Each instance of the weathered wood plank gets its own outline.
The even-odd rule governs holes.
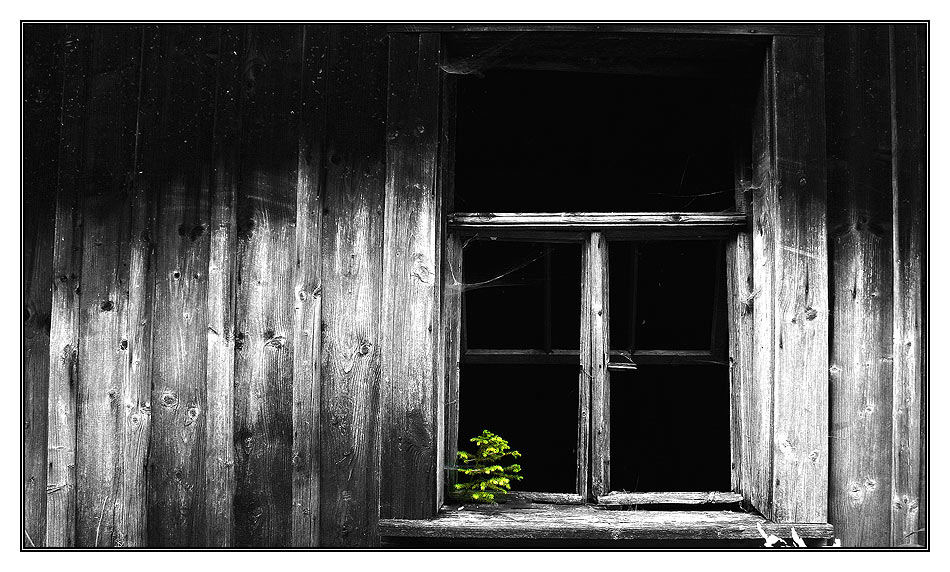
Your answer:
[[[824,113],[823,39],[776,37],[773,42],[774,135],[775,251],[775,298],[774,349],[775,355],[773,430],[773,518],[778,522],[827,522],[828,444],[828,271],[827,257]]]
[[[578,465],[575,479],[576,491],[585,502],[591,498],[591,480],[593,456],[591,431],[593,426],[592,395],[594,375],[591,348],[593,342],[592,329],[592,310],[593,298],[591,293],[593,281],[590,270],[590,245],[588,241],[581,249],[581,292],[579,346],[578,357],[564,356],[570,359],[577,359],[579,364],[578,377]]]
[[[731,504],[740,503],[743,499],[742,494],[731,492],[717,492],[657,492],[629,493],[611,492],[597,497],[597,504],[609,506],[660,505],[668,504],[675,505],[686,505]]]
[[[91,27],[92,47],[89,68],[82,173],[84,179],[82,214],[83,224],[82,275],[79,324],[76,449],[77,495],[76,544],[85,547],[112,546],[114,542],[115,510],[121,480],[119,451],[120,423],[125,416],[120,391],[127,377],[128,337],[126,313],[128,301],[129,257],[130,190],[135,170],[135,150],[142,40],[141,28],[129,26]]]
[[[921,512],[925,461],[922,417],[926,413],[924,356],[926,240],[926,110],[926,29],[921,25],[898,25],[892,27],[890,33],[892,140],[894,257],[893,396],[893,436],[891,545],[924,544],[927,539],[917,531],[927,526]]]
[[[609,374],[607,366],[609,362],[609,319],[607,293],[608,277],[608,248],[606,240],[602,232],[591,232],[587,245],[587,264],[585,271],[589,300],[589,312],[586,318],[590,323],[590,328],[591,424],[591,489],[588,494],[595,496],[603,495],[609,491],[610,468],[610,427]]]
[[[329,31],[328,26],[306,26],[303,39],[296,218],[296,262],[294,282],[294,317],[293,436],[292,545],[296,547],[319,546],[320,501],[320,413],[321,313],[322,291],[321,274],[322,180],[325,158],[324,146],[326,114],[326,72]]]
[[[774,370],[774,352],[773,348],[775,273],[774,255],[775,247],[775,198],[772,189],[772,99],[773,95],[771,58],[765,58],[752,114],[752,218],[751,245],[753,289],[746,295],[744,307],[751,306],[753,338],[752,375],[741,379],[744,384],[739,395],[739,412],[742,429],[742,441],[739,480],[741,492],[748,503],[767,517],[772,516],[772,414],[773,410],[772,381]]]
[[[142,176],[157,205],[150,239],[154,240],[154,283],[151,295],[151,436],[148,453],[148,546],[192,546],[197,544],[204,504],[205,445],[207,341],[207,275],[210,245],[208,232],[214,104],[215,58],[209,56],[217,47],[217,31],[211,26],[162,26],[148,29],[152,41],[146,46],[145,57],[150,61],[149,74],[144,78],[140,144],[143,149]]]
[[[788,35],[795,36],[821,36],[823,26],[808,24],[782,24],[749,22],[731,23],[674,24],[658,23],[575,23],[543,24],[521,23],[495,23],[466,23],[462,24],[442,23],[407,24],[389,25],[388,29],[392,32],[569,32],[596,33],[601,32],[730,35],[753,36]]]
[[[76,401],[80,298],[80,276],[82,261],[81,175],[83,140],[83,122],[86,105],[86,75],[91,44],[89,29],[85,26],[68,26],[63,41],[63,95],[53,252],[48,409],[47,508],[46,547],[75,547],[76,499]]]
[[[235,499],[236,544],[243,546],[284,546],[290,543],[292,490],[293,332],[296,200],[299,136],[297,119],[300,109],[300,82],[303,28],[256,24],[247,28],[243,78],[241,170],[237,201],[237,258],[235,392],[235,432],[240,448],[236,455],[235,472],[237,481]]]
[[[438,275],[442,276],[439,345],[437,352],[436,423],[436,463],[442,462],[444,466],[454,466],[457,449],[460,335],[461,321],[461,278],[462,265],[461,244],[457,236],[449,236],[447,229],[447,213],[454,211],[455,148],[457,103],[457,83],[455,77],[440,73],[441,96],[439,147],[439,168],[437,181],[436,196],[440,203],[439,214],[440,259]],[[444,503],[446,490],[452,490],[457,480],[457,472],[445,470],[441,466],[437,468],[437,508]]]
[[[436,485],[435,360],[444,358],[435,355],[439,311],[436,272],[441,221],[435,186],[438,160],[439,99],[439,34],[395,34],[389,40],[389,78],[386,157],[387,171],[384,247],[382,356],[382,429],[380,477],[380,515],[384,517],[425,518],[435,514]]]
[[[672,539],[691,540],[762,539],[756,525],[761,525],[766,532],[784,538],[791,538],[791,527],[803,538],[832,538],[834,533],[831,524],[786,523],[782,524],[772,523],[761,517],[750,513],[722,511],[616,511],[584,505],[533,504],[508,510],[493,507],[461,510],[445,509],[434,519],[386,519],[380,521],[380,532],[382,536],[429,537],[443,538],[594,539],[620,540],[627,539]]]
[[[144,87],[140,83],[134,160],[136,165],[132,177],[130,204],[131,212],[128,242],[129,254],[128,305],[125,314],[128,358],[119,397],[122,407],[119,422],[118,464],[119,480],[115,509],[114,545],[125,547],[147,547],[147,465],[151,431],[151,365],[152,355],[151,336],[152,298],[154,286],[154,224],[157,197],[138,166],[142,164],[142,128],[149,104]],[[153,27],[142,29],[141,49],[144,54],[157,47],[157,32]],[[157,71],[158,57],[144,57],[141,64],[140,77],[152,77]],[[147,134],[154,127],[148,125]]]
[[[24,25],[23,30],[23,187],[23,255],[22,266],[24,309],[23,320],[23,401],[22,405],[24,474],[23,547],[42,547],[45,541],[46,515],[48,390],[50,377],[50,339],[53,269],[52,264],[61,115],[63,103],[63,52],[64,26]]]
[[[886,25],[829,26],[827,38],[826,93],[828,140],[828,218],[830,251],[832,315],[830,366],[830,401],[832,425],[830,439],[829,518],[844,546],[886,546],[890,544],[891,483],[892,341],[893,308],[892,285],[892,230],[888,32]]]
[[[228,547],[234,544],[235,519],[233,501],[235,493],[234,393],[235,373],[235,306],[236,198],[240,165],[242,80],[244,69],[244,41],[243,26],[222,26],[217,29],[215,50],[218,60],[215,82],[215,109],[213,130],[212,173],[208,227],[209,247],[207,278],[207,336],[205,442],[206,457],[202,525],[199,531],[200,545],[212,547]]]
[[[372,26],[344,27],[331,27],[328,80],[328,110],[326,129],[326,178],[322,234],[323,334],[321,349],[321,489],[320,546],[363,546],[375,543],[378,499],[378,474],[381,288],[385,158],[386,78],[387,46],[382,29]]]
[[[443,296],[442,317],[444,332],[445,369],[444,396],[444,419],[443,423],[445,446],[443,461],[445,467],[455,467],[458,446],[459,394],[459,374],[461,331],[462,280],[464,269],[462,265],[462,243],[455,234],[446,235],[443,274]],[[453,491],[458,476],[456,471],[448,470],[446,476],[446,486]]]
[[[729,213],[589,213],[454,213],[449,216],[449,228],[453,230],[475,230],[488,232],[506,230],[549,230],[568,231],[615,230],[638,231],[645,237],[653,235],[659,238],[665,235],[682,236],[699,236],[732,233],[747,226],[747,216],[743,214]]]

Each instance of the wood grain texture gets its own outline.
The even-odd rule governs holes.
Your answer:
[[[294,322],[293,433],[292,534],[291,545],[298,547],[319,546],[320,500],[320,417],[321,309],[322,297],[321,268],[322,255],[321,246],[323,176],[325,159],[326,87],[326,73],[329,30],[327,26],[306,26],[302,46],[302,63],[296,218],[296,255],[294,283]]]
[[[447,229],[447,215],[455,209],[454,185],[457,100],[457,79],[447,74],[439,73],[441,96],[439,136],[439,161],[436,185],[436,198],[439,204],[438,211],[439,222],[438,241],[437,275],[442,277],[440,296],[440,317],[441,325],[438,329],[438,346],[436,352],[436,493],[436,507],[442,507],[447,489],[451,490],[456,481],[457,473],[444,467],[454,466],[457,446],[458,366],[461,319],[461,291],[455,287],[458,283],[455,267],[461,268],[461,248],[457,237],[449,237]],[[455,399],[454,410],[446,404]],[[447,426],[451,419],[454,427]],[[451,440],[447,440],[447,435],[451,435]]]
[[[441,220],[436,185],[438,162],[439,98],[439,34],[392,34],[389,41],[389,78],[386,150],[387,172],[386,186],[382,315],[382,429],[380,473],[380,517],[423,518],[432,516],[436,510],[436,445],[435,402],[437,359],[439,317],[438,266]]]
[[[578,411],[577,470],[575,479],[576,491],[585,503],[591,496],[591,484],[593,449],[592,430],[592,409],[593,369],[594,365],[591,356],[593,313],[591,308],[594,301],[592,295],[592,282],[590,259],[590,244],[588,240],[581,249],[581,290],[579,346],[578,356],[562,356],[579,364],[578,373]]]
[[[740,462],[739,489],[748,504],[767,517],[772,516],[772,435],[774,352],[774,325],[775,261],[775,196],[772,190],[773,166],[772,140],[773,132],[772,99],[773,95],[771,58],[765,58],[752,113],[752,175],[753,179],[751,240],[753,289],[748,295],[746,304],[751,305],[753,338],[752,375],[741,380],[747,384],[742,387],[739,397],[739,412],[742,429],[742,458]]]
[[[48,388],[50,376],[50,340],[53,270],[52,264],[60,133],[60,117],[63,101],[63,26],[27,25],[23,27],[23,54],[22,117],[24,133],[33,135],[24,138],[23,159],[22,261],[23,331],[22,361],[23,365],[22,414],[23,426],[23,547],[41,547],[45,544],[46,517]]]
[[[592,539],[618,540],[631,539],[711,539],[715,540],[738,539],[762,539],[756,525],[761,525],[766,532],[784,538],[791,538],[792,526],[802,538],[833,538],[833,528],[830,524],[772,523],[759,516],[748,513],[724,511],[627,511],[607,510],[587,505],[553,505],[533,504],[509,510],[494,507],[457,510],[453,507],[444,508],[435,519],[388,519],[380,521],[380,535],[447,538]]]
[[[284,546],[290,543],[292,490],[293,332],[296,222],[301,64],[303,34],[300,26],[255,25],[247,28],[244,54],[240,183],[237,198],[237,234],[235,400],[236,479],[235,506],[236,544],[243,546]]]
[[[773,434],[773,518],[778,522],[827,522],[828,448],[828,269],[825,214],[826,208],[824,113],[823,41],[819,39],[778,37],[773,40],[774,126],[775,171],[773,188],[776,200],[775,237],[775,358]]]
[[[893,344],[891,153],[888,48],[887,26],[860,26],[829,26],[827,36],[826,95],[828,139],[828,214],[832,309],[830,371],[830,401],[832,425],[830,439],[829,521],[835,523],[836,533],[844,546],[887,546],[890,542],[890,522]]]
[[[209,243],[207,278],[207,339],[206,384],[204,501],[198,544],[210,547],[228,547],[234,545],[235,519],[233,501],[235,493],[234,393],[235,371],[235,307],[236,199],[240,168],[242,80],[244,68],[244,41],[243,26],[220,26],[216,31],[214,52],[218,59],[214,87],[215,100],[213,133],[212,170],[208,227]]]
[[[336,27],[331,27],[328,80],[328,110],[326,129],[326,177],[322,234],[323,329],[321,375],[321,492],[320,541],[322,547],[375,545],[378,513],[378,471],[380,359],[380,337],[385,167],[386,68],[387,56],[386,35],[375,26]]]
[[[717,492],[658,492],[628,493],[612,492],[606,495],[598,496],[597,501],[598,505],[611,506],[667,505],[707,505],[736,504],[744,500],[740,494],[732,492]]]
[[[76,544],[83,547],[113,546],[114,541],[115,509],[121,478],[119,452],[120,424],[124,414],[120,390],[127,376],[128,338],[126,311],[128,307],[130,194],[135,169],[135,151],[142,36],[141,28],[130,26],[92,27],[92,51],[89,65],[82,174],[84,180],[82,209],[83,235],[79,329],[78,376],[76,419],[77,444],[76,455],[77,490]]]
[[[82,261],[81,177],[83,122],[86,105],[86,73],[91,46],[89,29],[85,26],[68,26],[64,34],[63,95],[54,234],[50,346],[50,375],[48,399],[47,519],[45,547],[75,547],[76,491],[76,390],[77,386],[80,295],[80,276]]]
[[[442,316],[444,335],[443,343],[445,360],[444,373],[443,425],[445,443],[443,461],[445,467],[455,467],[457,463],[460,380],[460,359],[462,296],[463,266],[462,243],[456,234],[448,234],[444,243]],[[456,470],[446,470],[445,487],[451,492],[459,477]]]
[[[144,80],[140,144],[143,148],[142,175],[156,202],[151,238],[155,241],[151,321],[151,436],[148,454],[148,543],[149,547],[196,545],[204,501],[206,393],[207,339],[207,276],[210,243],[208,233],[214,103],[215,58],[209,57],[217,47],[217,31],[211,26],[161,26],[150,30],[153,39],[144,52],[151,72]]]
[[[893,437],[891,531],[891,545],[926,544],[926,535],[918,532],[927,525],[921,514],[925,461],[923,432],[926,409],[924,356],[926,240],[926,100],[926,29],[921,25],[896,25],[890,31],[893,197],[893,278],[894,282],[893,371]]]
[[[586,246],[585,288],[589,297],[589,312],[586,318],[589,322],[590,341],[589,350],[590,355],[591,397],[591,455],[590,460],[591,482],[589,494],[595,497],[608,493],[610,485],[610,393],[608,365],[609,361],[609,312],[607,295],[608,279],[608,248],[606,239],[601,232],[592,232]]]
[[[589,212],[585,213],[453,213],[449,218],[449,227],[454,230],[474,230],[490,232],[509,229],[530,230],[588,231],[592,230],[619,229],[629,234],[640,230],[645,236],[681,233],[685,236],[701,236],[720,233],[730,234],[747,224],[747,218],[744,214],[730,213],[605,213]]]

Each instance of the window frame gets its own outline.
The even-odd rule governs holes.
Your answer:
[[[755,103],[751,108],[753,141],[746,166],[736,166],[737,211],[749,223],[728,242],[726,257],[730,356],[732,489],[743,496],[746,506],[780,522],[827,522],[827,442],[817,442],[816,434],[827,431],[827,381],[815,371],[827,368],[827,299],[827,254],[817,247],[814,237],[825,237],[824,136],[821,27],[741,32],[737,30],[715,31],[702,39],[721,33],[734,34],[730,39],[764,47]],[[460,254],[453,230],[489,221],[467,220],[444,210],[453,203],[455,84],[458,62],[446,61],[446,37],[485,36],[484,30],[437,29],[442,35],[440,151],[437,184],[444,209],[441,224],[443,270]],[[439,458],[451,467],[457,438],[458,327],[445,323],[460,308],[451,289],[443,289],[441,310],[443,331],[438,354],[444,359],[436,386]],[[643,236],[643,227],[618,223],[598,227],[608,236]],[[787,305],[805,306],[808,328],[788,328]],[[451,478],[439,465],[437,472],[436,510],[441,507]],[[803,296],[800,285],[782,277],[783,270],[796,263],[806,273]],[[806,467],[792,434],[799,432],[815,447],[806,458],[813,465]],[[551,227],[535,219],[517,233],[530,229],[538,239],[551,237]],[[699,27],[659,34],[693,42],[704,31]],[[625,37],[657,37],[649,27],[621,31]],[[805,248],[782,244],[783,234],[794,235],[809,226],[815,235],[800,234],[792,241]],[[804,126],[804,136],[797,136],[787,127],[799,120]],[[602,480],[590,490],[578,487],[584,498],[603,488]],[[584,221],[561,221],[581,224],[574,239],[583,238]],[[806,383],[796,388],[792,379],[807,374]],[[816,287],[809,294],[809,271]],[[799,254],[792,260],[782,250]],[[497,57],[486,66],[499,66]],[[525,33],[547,31],[535,27]],[[603,474],[607,467],[591,468]],[[472,72],[472,61],[463,64]],[[752,360],[757,352],[766,357]]]

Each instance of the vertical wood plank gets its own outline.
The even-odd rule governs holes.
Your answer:
[[[780,36],[773,39],[774,139],[775,167],[774,188],[776,202],[775,235],[775,358],[773,436],[773,519],[779,522],[827,522],[828,440],[828,274],[825,212],[826,208],[824,113],[823,40],[819,38],[795,39]]]
[[[153,236],[156,199],[154,191],[138,167],[133,170],[130,203],[128,304],[125,319],[128,359],[119,397],[122,406],[119,420],[118,467],[119,479],[115,509],[114,546],[119,547],[147,547],[147,467],[151,430],[151,371],[152,349],[151,341],[154,252]],[[136,140],[134,160],[137,166],[142,164],[142,120],[150,102],[144,97],[145,91],[142,78],[151,77],[156,73],[157,58],[144,56],[158,46],[155,27],[146,27],[141,30],[141,46],[142,60],[139,72]]]
[[[891,475],[892,285],[892,262],[889,74],[887,27],[879,25],[861,26],[830,26],[826,35],[827,59],[826,73],[828,121],[828,211],[832,314],[830,372],[830,400],[832,425],[830,438],[829,519],[835,526],[835,534],[845,546],[888,546],[889,538]]]
[[[899,25],[890,27],[891,85],[894,248],[893,407],[893,436],[891,545],[926,544],[924,534],[917,532],[926,525],[920,514],[924,463],[922,431],[922,417],[925,411],[924,348],[925,250],[926,136],[926,28],[922,25]]]
[[[384,245],[382,361],[383,435],[381,444],[380,517],[385,518],[424,518],[434,515],[436,494],[435,365],[439,322],[437,277],[441,222],[435,184],[438,156],[439,104],[439,34],[396,33],[390,36],[388,106],[386,147],[387,171]]]
[[[239,450],[236,459],[237,488],[235,497],[236,543],[241,546],[281,546],[289,544],[292,532],[291,513],[292,503],[293,331],[296,200],[301,61],[303,36],[301,26],[290,27],[257,25],[248,27],[242,83],[244,91],[240,181],[238,196],[238,218],[235,415],[234,423]]]
[[[76,499],[76,406],[80,297],[80,276],[82,260],[81,175],[82,159],[81,155],[86,99],[86,73],[91,46],[88,26],[68,26],[64,38],[63,95],[53,254],[53,270],[49,367],[50,375],[48,399],[47,518],[45,547],[75,547]]]
[[[773,145],[772,86],[772,59],[768,57],[763,61],[761,77],[752,112],[752,175],[753,179],[752,210],[753,227],[751,231],[752,271],[753,288],[746,299],[746,306],[751,304],[753,337],[752,375],[741,380],[740,414],[742,421],[743,457],[740,463],[740,489],[746,502],[768,518],[772,517],[772,448],[774,349],[774,341],[775,243],[775,198],[772,186]]]
[[[96,26],[92,28],[93,37],[88,82],[84,152],[82,172],[85,180],[82,213],[84,227],[80,316],[77,401],[77,445],[76,454],[77,488],[76,543],[84,547],[112,546],[114,542],[115,510],[121,480],[119,451],[120,425],[125,416],[120,391],[127,378],[128,338],[126,310],[128,306],[130,197],[133,183],[142,37],[140,28],[128,26]]]
[[[592,435],[593,442],[591,464],[591,494],[595,497],[609,492],[610,466],[610,432],[609,373],[606,366],[609,361],[609,328],[608,305],[606,289],[608,284],[608,261],[607,242],[602,232],[592,232],[587,242],[586,288],[589,289],[590,311],[586,319],[590,321],[590,354]]]
[[[243,26],[220,26],[216,32],[216,53],[218,61],[214,90],[215,104],[213,133],[212,176],[210,198],[207,310],[208,315],[206,382],[207,399],[205,431],[206,461],[204,486],[205,502],[200,544],[212,547],[229,547],[234,545],[235,446],[234,435],[235,332],[234,315],[236,230],[235,205],[239,176],[241,133],[241,100],[244,57]]]
[[[452,490],[457,480],[457,472],[444,467],[455,467],[458,435],[458,406],[461,311],[462,253],[458,237],[449,237],[447,230],[447,215],[454,211],[454,185],[457,100],[457,80],[455,75],[440,73],[441,89],[441,101],[439,143],[439,170],[437,182],[436,196],[440,203],[440,227],[439,236],[443,237],[439,263],[442,279],[439,348],[436,353],[437,365],[436,409],[437,415],[436,448],[436,462],[443,465],[436,468],[437,508],[442,506],[448,482],[448,490]]]
[[[445,441],[444,466],[453,468],[457,465],[460,375],[459,367],[460,357],[461,313],[462,286],[464,273],[462,242],[456,234],[446,235],[445,246],[443,280],[443,305],[442,314],[445,336],[444,346],[445,364],[443,437]],[[446,477],[448,490],[454,490],[458,475],[456,470],[448,470]]]
[[[24,466],[23,547],[40,547],[44,545],[46,524],[47,444],[48,393],[50,366],[50,335],[52,299],[53,240],[56,206],[56,192],[63,81],[63,26],[39,25],[24,25],[23,30],[23,131],[24,135],[23,170],[23,258],[22,265],[24,310],[23,319],[23,456]]]
[[[730,414],[731,436],[731,490],[738,492],[748,491],[747,484],[752,482],[752,461],[753,443],[747,441],[752,430],[752,406],[751,397],[754,347],[752,235],[748,229],[738,232],[733,240],[726,242],[726,275],[729,371],[731,400]],[[743,105],[737,104],[734,113],[733,130],[736,210],[751,215],[746,196],[753,186],[752,154],[752,137],[750,115]]]
[[[581,249],[581,290],[582,294],[580,324],[578,392],[578,458],[576,480],[576,491],[584,501],[593,500],[590,487],[592,456],[591,423],[592,417],[591,406],[593,373],[591,355],[592,333],[592,315],[591,276],[589,259],[590,253],[590,244],[587,240]]]
[[[384,29],[377,26],[333,26],[330,32],[328,93],[326,133],[326,175],[322,232],[323,334],[321,347],[320,476],[321,495],[320,542],[323,547],[364,546],[376,542],[378,502],[378,468],[381,292],[385,157],[386,77],[387,45]]]
[[[296,245],[294,329],[293,424],[292,545],[298,547],[319,546],[320,500],[320,422],[321,304],[322,300],[321,267],[321,239],[325,125],[326,119],[326,72],[329,31],[327,26],[306,26],[302,45],[302,65],[296,218]]]
[[[148,543],[150,547],[196,545],[204,498],[206,393],[205,376],[207,361],[207,278],[209,247],[208,227],[214,102],[214,82],[216,34],[212,26],[158,26],[146,57],[157,59],[145,83],[140,143],[143,148],[142,174],[157,204],[152,238],[155,244],[151,320],[151,436],[148,458]]]

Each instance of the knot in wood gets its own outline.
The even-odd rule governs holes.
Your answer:
[[[173,391],[169,390],[165,390],[162,394],[161,399],[161,403],[163,407],[168,408],[172,408],[176,407],[178,403],[178,399],[176,395]]]
[[[100,303],[100,311],[106,312],[108,311],[112,311],[114,308],[114,302],[110,300],[106,300]]]

